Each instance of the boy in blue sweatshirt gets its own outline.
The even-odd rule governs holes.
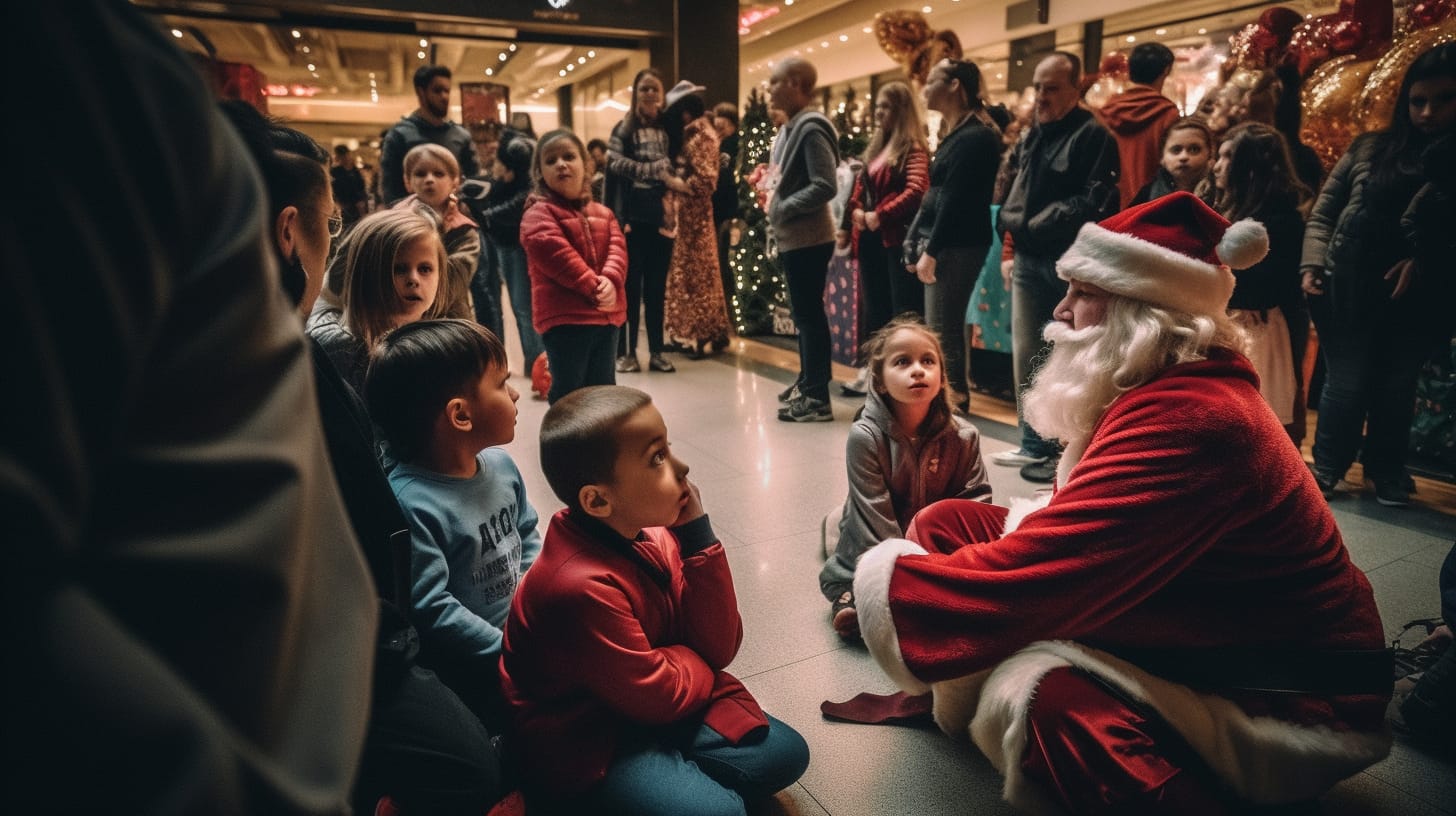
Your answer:
[[[471,320],[422,320],[389,333],[376,351],[364,386],[371,417],[380,428],[397,463],[388,478],[411,527],[411,618],[421,636],[421,663],[434,669],[492,731],[503,723],[498,667],[503,627],[516,586],[541,549],[537,515],[527,499],[521,474],[508,454],[497,447],[513,440],[519,394],[510,386],[506,352],[498,338]]]

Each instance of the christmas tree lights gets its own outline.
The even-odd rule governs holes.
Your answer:
[[[773,317],[776,307],[787,307],[787,296],[781,267],[777,261],[766,256],[767,216],[758,204],[758,194],[750,180],[759,177],[753,171],[761,164],[766,164],[776,130],[770,118],[766,99],[757,88],[750,93],[740,126],[741,144],[738,159],[738,218],[741,223],[737,240],[729,249],[728,257],[735,288],[732,299],[734,328],[739,335],[773,333]]]

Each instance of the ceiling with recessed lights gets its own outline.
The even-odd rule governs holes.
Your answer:
[[[357,133],[362,125],[384,125],[416,106],[410,79],[416,67],[427,62],[450,66],[457,82],[496,82],[510,87],[513,103],[555,104],[551,94],[563,84],[579,84],[644,52],[621,40],[599,45],[525,41],[512,29],[473,28],[468,34],[444,36],[392,31],[321,28],[178,13],[154,10],[153,18],[184,49],[222,61],[251,65],[260,71],[269,87],[271,110],[294,121],[336,126]],[[953,29],[985,72],[989,92],[1004,91],[1010,38],[1052,30],[1059,46],[1080,41],[1083,21],[1099,16],[1104,21],[1104,50],[1153,37],[1174,46],[1222,41],[1273,2],[1228,11],[1229,0],[1102,0],[1096,5],[1068,0],[1050,0],[1050,23],[1006,32],[1005,10],[1009,0],[919,0],[891,5],[882,0],[739,0],[740,89],[765,83],[775,63],[794,54],[815,62],[823,85],[840,84],[899,68],[879,47],[873,25],[875,13],[891,8],[921,11],[933,29]],[[1295,0],[1281,4],[1309,14],[1329,12],[1335,0]]]

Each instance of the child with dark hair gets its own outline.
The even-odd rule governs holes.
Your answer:
[[[1203,118],[1195,115],[1179,119],[1164,133],[1161,145],[1159,165],[1152,180],[1145,184],[1129,202],[1128,207],[1135,206],[1171,193],[1179,191],[1201,194],[1210,177],[1211,167],[1215,157],[1215,142],[1213,133]]]
[[[523,217],[520,235],[531,281],[534,327],[541,334],[552,376],[548,399],[553,403],[576,388],[592,385],[615,384],[615,357],[619,328],[626,320],[626,301],[623,291],[627,270],[627,253],[623,233],[609,208],[592,201],[586,173],[585,147],[571,130],[559,129],[542,136],[531,169],[536,192]]]
[[[556,495],[568,506],[552,518],[539,562],[526,577],[512,602],[501,666],[530,806],[560,813],[744,813],[744,801],[767,797],[794,782],[808,765],[808,748],[798,732],[764,713],[748,690],[725,669],[737,653],[743,631],[726,554],[713,532],[696,487],[687,479],[688,467],[672,454],[664,420],[645,393],[622,386],[579,389],[552,405],[540,430],[542,470]]]
[[[528,501],[522,476],[509,455],[498,447],[514,439],[518,393],[511,386],[504,348],[489,331],[470,320],[426,320],[407,325],[388,334],[378,346],[369,369],[364,393],[370,412],[399,462],[388,478],[411,527],[411,615],[421,635],[422,662],[434,669],[492,731],[503,721],[497,666],[507,609],[519,581],[540,550],[537,515]]]

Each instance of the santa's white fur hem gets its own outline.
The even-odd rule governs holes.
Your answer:
[[[903,555],[925,555],[926,550],[914,542],[897,538],[888,539],[873,547],[862,556],[856,568],[854,582],[854,594],[861,635],[868,649],[881,668],[900,688],[909,693],[922,694],[930,689],[910,672],[903,659],[889,604],[889,589],[896,561]]]
[[[1034,813],[1062,813],[1060,809],[1038,786],[1022,777],[1020,765],[1027,745],[1027,716],[1038,683],[1045,674],[1058,667],[1074,666],[1100,676],[1160,714],[1234,791],[1250,802],[1267,805],[1315,798],[1341,780],[1386,757],[1391,744],[1387,733],[1340,732],[1325,726],[1302,726],[1268,717],[1252,717],[1226,698],[1199,693],[1183,685],[1157,678],[1128,663],[1103,652],[1066,641],[1035,642],[1001,663],[989,674],[935,684],[934,712],[939,726],[950,733],[962,728],[1005,778],[1002,796],[1017,808]]]
[[[1234,288],[1234,278],[1228,266],[1211,264],[1144,239],[1106,229],[1094,223],[1082,225],[1074,245],[1055,263],[1060,279],[1090,283],[1110,292],[1163,307],[1195,315],[1210,315],[1224,312]]]

